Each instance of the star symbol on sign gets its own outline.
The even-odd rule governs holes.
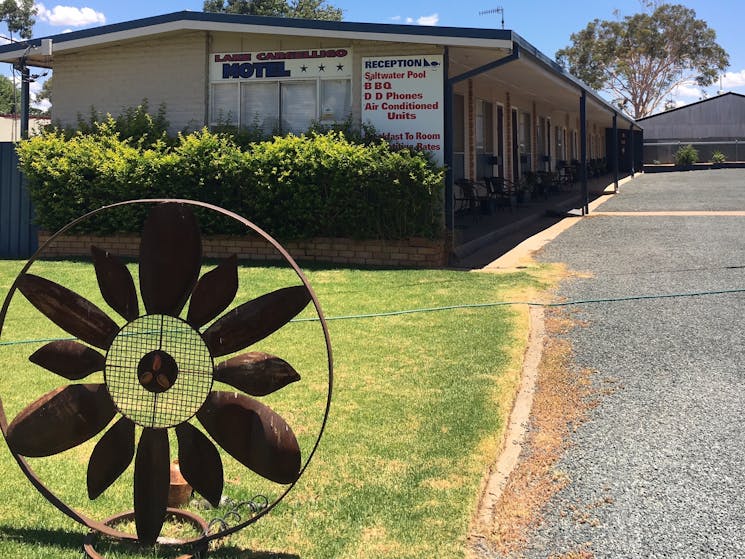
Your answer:
[[[343,71],[344,67],[343,64],[338,64],[337,66],[337,70],[339,71]]]
[[[325,71],[325,66],[323,65],[319,65],[318,67],[321,72]]]
[[[308,66],[304,65],[300,67],[302,72],[307,72],[307,67]]]

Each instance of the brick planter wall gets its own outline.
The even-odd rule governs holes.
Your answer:
[[[403,240],[371,240],[363,241],[340,238],[318,238],[309,240],[282,243],[284,247],[295,260],[330,263],[388,267],[437,268],[447,265],[450,248],[444,239],[434,240],[422,238],[414,238]],[[128,235],[96,236],[62,236],[45,250],[45,258],[78,257],[90,257],[90,245],[95,245],[123,257],[138,257],[139,236]],[[273,247],[258,237],[220,236],[203,237],[203,254],[205,258],[223,258],[236,253],[240,259],[256,261],[272,261],[282,259]],[[49,239],[50,233],[39,232],[39,246]]]

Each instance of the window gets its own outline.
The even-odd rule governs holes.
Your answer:
[[[558,126],[554,128],[555,132],[555,144],[556,158],[559,160],[566,160],[566,155],[564,141],[564,129]]]
[[[324,80],[320,82],[320,110],[319,119],[322,123],[331,122],[341,122],[348,118],[351,112],[351,93],[350,82],[347,80]]]
[[[279,101],[277,93],[279,84],[275,82],[265,83],[247,83],[241,84],[241,111],[239,123],[242,126],[257,127],[269,134],[278,128],[279,120]]]
[[[306,80],[281,82],[273,81],[244,83],[212,84],[211,113],[210,124],[229,124],[247,127],[257,127],[268,133],[279,131],[300,133],[306,131],[315,120],[325,124],[332,124],[344,121],[351,114],[351,84],[349,80]],[[238,97],[240,91],[240,103]]]
[[[531,126],[532,120],[531,113],[520,113],[519,141],[520,161],[520,169],[522,174],[532,171],[532,141]]]
[[[211,112],[213,124],[217,123],[238,125],[240,112],[239,103],[238,87],[234,84],[217,84],[212,86],[211,107]]]
[[[546,121],[545,117],[538,117],[538,123],[536,132],[537,154],[542,157],[547,154],[545,139]]]
[[[289,82],[280,84],[281,94],[281,103],[280,107],[281,123],[280,130],[284,132],[300,133],[308,129],[313,120],[317,120],[317,90],[316,83],[309,81]]]
[[[494,134],[493,127],[493,107],[492,103],[482,100],[477,100],[476,105],[475,123],[476,135],[476,149],[477,153],[486,153],[493,154],[493,138]]]
[[[493,104],[484,100],[478,99],[476,102],[475,123],[476,141],[476,169],[477,177],[492,176],[494,172],[493,168],[492,159],[494,153]]]

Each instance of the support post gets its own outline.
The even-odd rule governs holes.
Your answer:
[[[583,89],[580,99],[580,152],[581,156],[580,167],[580,175],[582,190],[582,198],[583,202],[582,211],[582,215],[589,215],[589,196],[587,174],[587,134],[586,111],[586,93]]]
[[[614,193],[618,193],[619,175],[619,165],[618,142],[618,137],[617,114],[615,111],[613,115],[612,138],[612,165],[614,180]]]
[[[630,154],[631,174],[632,179],[635,174],[635,156],[634,135],[633,124],[630,124],[629,129],[629,140]]]
[[[30,72],[26,62],[26,58],[24,54],[14,65],[15,70],[19,72],[21,77],[20,115],[20,139],[28,139],[30,111]]]
[[[448,75],[449,67],[449,50],[446,46],[443,59],[444,70],[443,73],[445,77],[444,82],[443,110],[444,124],[444,147],[445,183],[444,202],[446,233],[452,235],[454,231],[454,188],[453,169],[454,157],[453,148],[454,144],[453,135],[453,84]]]
[[[21,73],[21,78],[22,82],[21,87],[21,112],[20,133],[21,139],[27,139],[29,135],[30,103],[30,72],[24,61],[22,62]]]

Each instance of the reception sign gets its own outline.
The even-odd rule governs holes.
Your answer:
[[[442,165],[444,160],[443,151],[444,122],[443,113],[443,60],[441,55],[416,55],[408,56],[362,57],[362,122],[371,124],[393,144],[410,146],[431,152],[438,164]]]

